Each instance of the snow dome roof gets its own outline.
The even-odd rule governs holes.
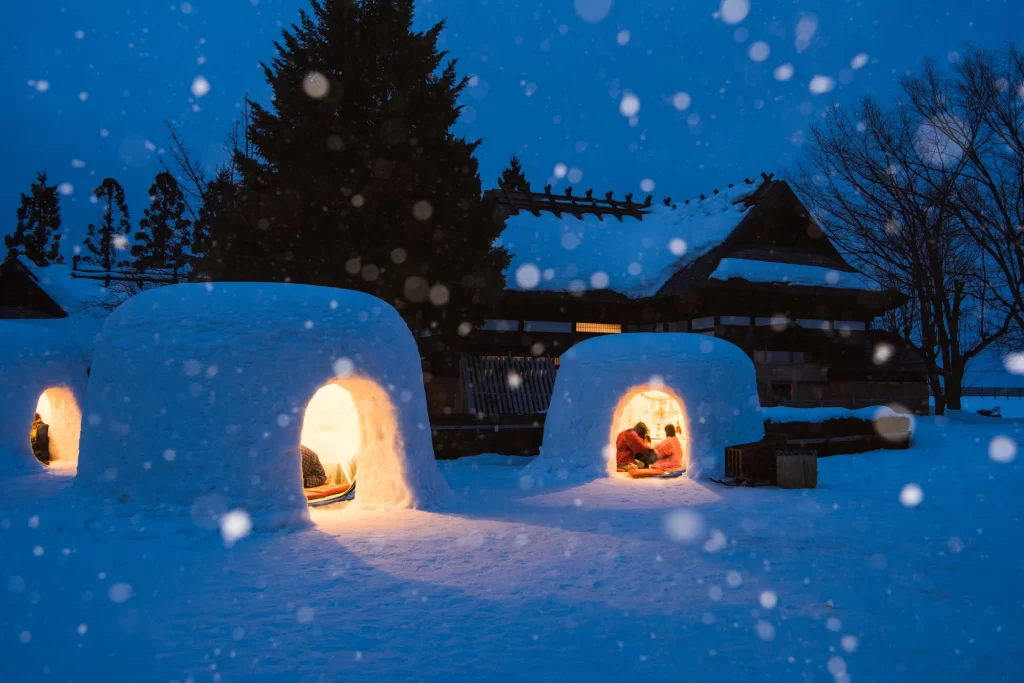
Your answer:
[[[750,207],[746,200],[757,191],[759,185],[741,184],[703,199],[678,204],[673,208],[657,202],[640,221],[627,217],[622,221],[585,214],[581,220],[567,213],[559,217],[546,211],[536,216],[524,211],[510,217],[495,246],[505,246],[513,256],[505,273],[508,290],[577,291],[609,289],[633,298],[653,296],[674,273],[726,239],[741,222]]]

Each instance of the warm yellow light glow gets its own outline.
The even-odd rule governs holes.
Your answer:
[[[620,324],[599,323],[592,323],[576,322],[576,332],[591,333],[601,333],[616,334],[621,333],[622,329]]]
[[[357,456],[361,446],[361,436],[360,415],[352,395],[348,390],[336,384],[329,384],[317,390],[306,409],[300,439],[301,444],[315,452],[318,456],[330,483],[342,483],[354,481],[356,474]],[[340,475],[344,481],[337,481]]]
[[[689,445],[688,441],[689,427],[681,399],[673,393],[647,386],[637,386],[623,393],[615,410],[610,432],[611,454],[615,452],[614,445],[617,435],[623,431],[632,428],[641,421],[647,425],[651,433],[652,446],[659,444],[665,437],[664,427],[669,424],[676,425],[681,429],[676,434],[682,445],[684,466],[688,466],[689,458]],[[612,457],[608,465],[614,471],[616,462]]]
[[[62,387],[55,387],[46,390],[38,399],[36,410],[43,422],[49,425],[49,448],[51,464],[57,466],[77,466],[82,416],[73,394],[69,389]]]

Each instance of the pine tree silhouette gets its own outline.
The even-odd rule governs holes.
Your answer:
[[[273,111],[254,103],[249,131],[255,158],[236,158],[242,176],[243,210],[224,234],[213,234],[226,279],[292,281],[350,288],[369,292],[398,307],[415,334],[424,329],[456,329],[461,322],[481,317],[479,303],[485,290],[502,290],[508,257],[504,250],[491,248],[502,227],[481,197],[481,184],[474,154],[479,142],[466,140],[450,132],[461,111],[457,101],[467,82],[456,75],[455,62],[436,46],[444,23],[414,33],[412,0],[313,0],[310,12],[301,12],[299,24],[285,30],[275,59],[263,69],[274,94]]]
[[[39,266],[63,263],[63,258],[59,253],[60,238],[58,232],[61,225],[57,185],[47,186],[47,175],[45,171],[37,174],[37,181],[31,185],[29,196],[22,192],[20,205],[16,212],[17,222],[14,232],[3,239],[9,256],[23,255]]]
[[[508,165],[503,171],[497,182],[499,187],[504,190],[530,192],[530,183],[527,181],[519,160],[515,154],[513,154]]]
[[[108,177],[93,191],[93,195],[98,199],[101,206],[99,225],[89,224],[84,245],[89,253],[83,257],[82,262],[98,265],[108,273],[116,264],[116,258],[119,245],[123,249],[131,229],[129,214],[123,189],[115,179]]]
[[[177,276],[188,263],[187,248],[191,241],[191,223],[185,216],[187,209],[182,191],[173,176],[166,171],[158,174],[149,191],[151,202],[139,224],[139,230],[135,236],[137,242],[131,249],[135,268],[139,270],[164,269]]]

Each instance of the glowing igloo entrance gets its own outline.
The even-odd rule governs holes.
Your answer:
[[[81,411],[71,390],[65,387],[50,387],[39,396],[35,412],[39,419],[34,419],[29,438],[33,453],[42,463],[57,467],[77,467],[82,419]]]
[[[320,506],[354,498],[357,472],[363,475],[361,479],[384,478],[379,467],[389,463],[399,466],[401,446],[395,409],[388,395],[378,384],[368,378],[351,377],[334,379],[318,389],[305,409],[300,439],[304,491],[309,505]]]
[[[671,424],[675,429],[677,438],[684,442],[686,432],[684,423],[685,417],[679,401],[668,393],[657,389],[640,389],[625,393],[617,409],[613,429],[613,440],[621,431],[632,428],[639,422],[643,422],[649,429],[651,442],[654,447],[666,438],[665,427]]]

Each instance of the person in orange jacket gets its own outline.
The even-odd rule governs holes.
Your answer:
[[[649,461],[653,462],[653,452],[644,440],[650,431],[643,422],[639,422],[633,428],[622,431],[616,437],[616,459],[617,469],[625,471],[633,469],[645,469],[649,467]]]
[[[677,436],[677,427],[671,424],[669,424],[664,427],[666,437],[654,450],[656,457],[653,467],[666,471],[674,471],[682,468],[682,460],[683,456],[681,444]]]

